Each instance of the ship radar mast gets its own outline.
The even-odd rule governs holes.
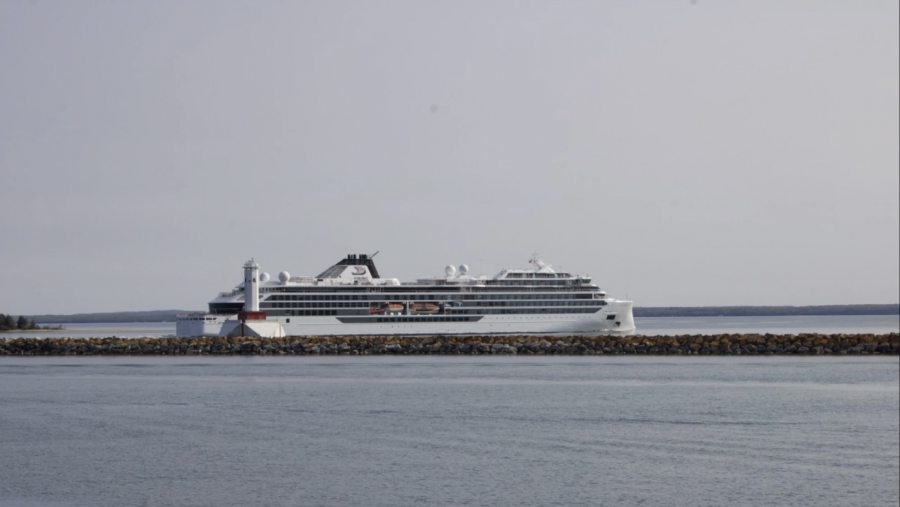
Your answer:
[[[537,268],[536,272],[545,273],[555,273],[550,264],[546,263],[539,255],[538,252],[533,252],[531,260],[530,258],[529,263],[534,264]]]

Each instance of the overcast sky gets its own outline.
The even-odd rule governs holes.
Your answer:
[[[894,0],[662,1],[201,1],[140,2],[5,0],[0,12],[0,313],[27,314],[166,309],[204,309],[211,298],[242,280],[241,264],[253,255],[267,272],[315,275],[348,253],[374,253],[382,275],[408,280],[442,273],[445,265],[467,263],[475,274],[493,275],[503,267],[524,267],[535,250],[556,267],[594,277],[613,297],[630,297],[639,306],[896,303],[900,287],[898,2]]]

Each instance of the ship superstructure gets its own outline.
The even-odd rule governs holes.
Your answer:
[[[223,335],[294,336],[305,335],[470,334],[600,333],[627,334],[635,331],[631,302],[612,299],[588,277],[553,270],[551,266],[535,256],[529,269],[505,269],[492,278],[470,276],[467,265],[447,266],[443,277],[423,278],[405,284],[394,278],[381,278],[371,255],[349,255],[315,277],[293,277],[285,270],[273,281],[252,261],[245,265],[245,281],[209,302],[209,313],[178,316],[177,336]]]

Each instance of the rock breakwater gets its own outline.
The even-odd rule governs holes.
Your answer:
[[[501,336],[350,336],[263,338],[228,337],[162,338],[28,338],[0,339],[0,356],[145,355],[694,355],[900,355],[900,333],[884,334],[801,334],[797,335],[743,334],[658,336],[535,336],[523,335]]]

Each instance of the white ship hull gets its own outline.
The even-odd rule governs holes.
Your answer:
[[[632,313],[632,301],[611,301],[603,311],[595,314],[501,315],[485,315],[479,321],[447,322],[434,322],[434,315],[407,315],[397,318],[395,322],[367,323],[345,323],[335,317],[326,316],[320,317],[269,317],[268,320],[280,322],[286,336],[383,335],[397,335],[468,334],[472,335],[495,334],[608,334],[623,335],[633,333],[635,329]],[[217,336],[234,326],[226,325],[227,320],[236,320],[235,316],[225,317],[204,313],[206,320],[178,320],[176,336]],[[616,316],[611,321],[608,316]]]
[[[226,319],[225,317],[213,314],[201,313],[193,313],[195,314],[179,315],[176,321],[176,337],[218,336]]]

